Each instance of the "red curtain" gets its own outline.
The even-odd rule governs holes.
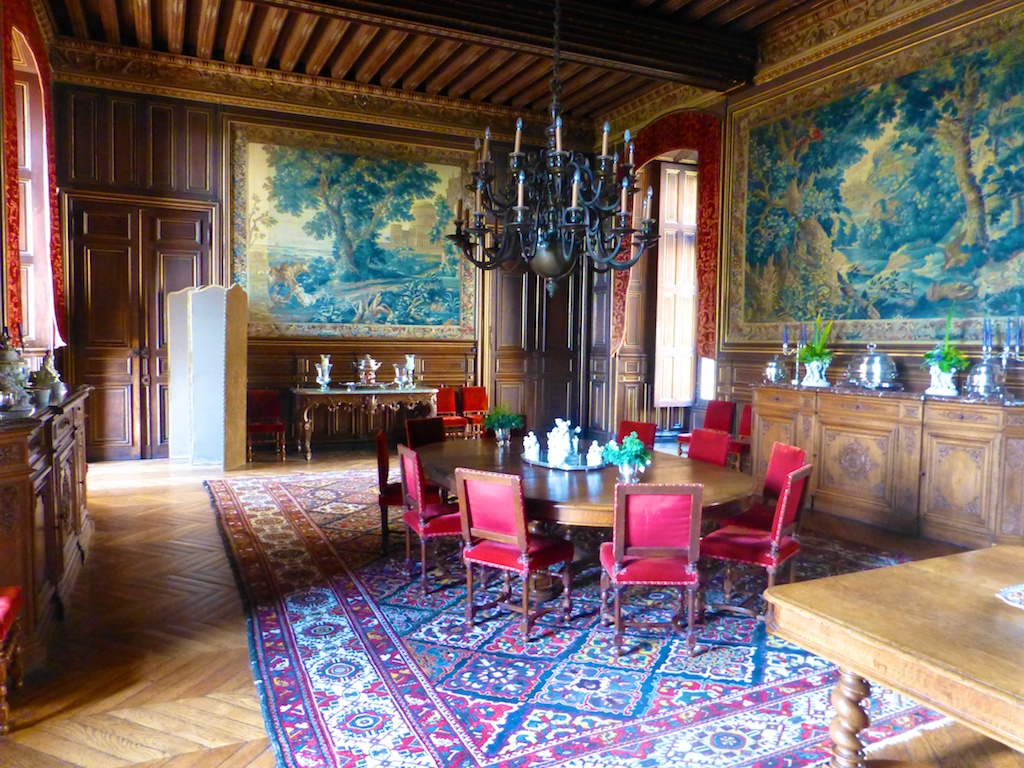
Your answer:
[[[639,131],[635,138],[635,161],[638,167],[665,152],[684,149],[697,151],[699,180],[698,203],[697,265],[698,306],[697,329],[697,355],[714,359],[716,349],[717,289],[721,195],[722,120],[719,116],[707,112],[679,111],[662,117]],[[613,273],[612,351],[620,348],[625,336],[625,308],[629,271]]]
[[[3,180],[6,220],[6,280],[8,315],[5,320],[13,337],[17,335],[17,329],[22,320],[22,298],[20,294],[20,262],[19,239],[20,232],[16,111],[13,55],[13,31],[15,27],[24,36],[38,69],[41,84],[47,151],[50,216],[50,252],[53,282],[55,323],[62,338],[68,338],[65,296],[65,277],[60,224],[60,216],[54,150],[54,134],[51,103],[51,89],[52,75],[46,51],[46,45],[30,0],[4,0],[0,5],[0,33],[3,53],[0,68],[4,122],[3,148],[5,176]]]

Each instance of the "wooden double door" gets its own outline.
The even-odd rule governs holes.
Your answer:
[[[169,404],[166,295],[188,287],[211,284],[217,277],[213,253],[214,205],[161,207],[86,198],[71,198],[68,205],[71,260],[71,323],[74,381],[94,387],[88,403],[87,441],[89,461],[167,457],[169,446]]]

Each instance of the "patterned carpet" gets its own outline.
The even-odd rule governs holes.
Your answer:
[[[394,534],[392,554],[381,558],[375,471],[209,481],[208,485],[249,610],[253,667],[272,740],[277,742],[280,766],[314,768],[344,766],[420,767],[659,766],[724,768],[819,765],[826,760],[829,694],[837,675],[831,664],[767,635],[757,620],[712,614],[698,631],[707,652],[688,659],[683,640],[658,630],[627,635],[630,653],[617,659],[611,651],[611,632],[597,621],[599,569],[583,565],[574,571],[574,617],[566,627],[547,615],[529,643],[522,642],[515,616],[500,611],[480,618],[470,631],[463,626],[464,586],[458,577],[425,597],[405,572],[403,536]],[[880,687],[873,687],[866,741],[875,742],[935,720],[937,716]],[[895,559],[805,536],[799,578],[885,565]],[[393,510],[392,528],[400,527],[398,510]],[[720,598],[711,582],[708,602]],[[662,596],[650,593],[646,599],[657,604]]]

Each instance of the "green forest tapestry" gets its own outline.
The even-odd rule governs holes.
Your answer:
[[[250,335],[263,337],[293,336],[409,337],[443,339],[474,338],[475,278],[444,235],[451,226],[454,203],[462,191],[462,166],[433,161],[428,152],[378,143],[347,141],[311,133],[242,125],[233,135],[233,277],[249,290]]]
[[[934,339],[937,323],[954,305],[957,318],[1006,317],[1020,315],[1024,295],[1024,52],[1018,32],[971,52],[927,59],[928,65],[899,77],[848,93],[837,100],[747,127],[742,273],[733,265],[732,280],[742,282],[742,291],[733,291],[730,335],[736,340],[777,337],[779,323],[809,321],[819,315],[837,319],[843,339]]]

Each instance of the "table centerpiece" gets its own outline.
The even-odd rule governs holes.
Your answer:
[[[639,438],[635,431],[624,437],[620,445],[613,440],[607,443],[602,450],[602,457],[605,461],[618,467],[621,481],[629,483],[637,482],[640,476],[651,463],[651,454],[647,447]]]

